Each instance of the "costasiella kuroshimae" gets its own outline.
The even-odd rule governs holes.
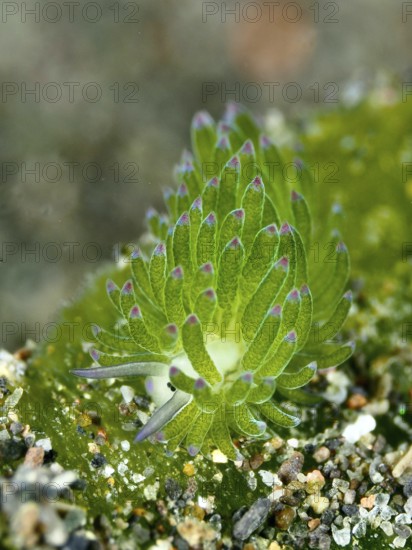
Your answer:
[[[185,152],[177,169],[178,189],[165,191],[167,215],[158,215],[153,209],[148,213],[149,241],[153,242],[153,251],[145,245],[135,248],[130,257],[130,276],[121,289],[110,279],[107,283],[108,296],[118,315],[116,329],[95,326],[91,368],[74,370],[74,374],[91,379],[146,376],[146,389],[158,407],[135,439],[141,441],[149,437],[167,443],[169,450],[184,445],[192,456],[217,448],[232,460],[240,456],[231,437],[264,438],[275,426],[292,427],[299,423],[299,414],[282,403],[311,404],[317,398],[303,389],[319,370],[336,366],[348,359],[353,351],[353,344],[331,339],[339,332],[347,316],[352,301],[351,292],[345,292],[349,274],[349,256],[334,225],[338,214],[336,207],[328,220],[316,215],[316,191],[309,171],[301,160],[296,162],[298,176],[292,190],[284,174],[282,158],[274,144],[265,136],[251,114],[237,105],[230,105],[222,121],[217,124],[205,111],[196,115],[192,125],[193,154]],[[313,242],[333,248],[333,261],[324,262],[313,250]]]

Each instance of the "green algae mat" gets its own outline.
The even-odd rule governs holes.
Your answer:
[[[195,157],[185,153],[176,173],[176,189],[165,191],[165,213],[148,215],[148,233],[139,240],[139,252],[125,248],[120,262],[93,274],[70,304],[64,305],[44,344],[0,355],[1,428],[0,433],[1,500],[0,532],[3,548],[236,548],[255,549],[323,548],[409,548],[412,542],[412,344],[412,235],[412,104],[374,96],[356,105],[310,117],[289,128],[291,137],[278,153],[273,147],[270,132],[258,128],[242,108],[230,105],[223,121],[216,125],[204,113],[194,118],[192,138]],[[217,326],[220,346],[209,347],[196,331],[199,325]],[[250,254],[256,239],[277,239],[273,256]],[[268,336],[258,331],[269,319],[277,329]],[[253,172],[237,169],[249,161]],[[126,285],[133,270],[135,288]],[[343,264],[348,249],[352,268]]]

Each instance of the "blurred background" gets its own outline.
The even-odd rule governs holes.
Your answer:
[[[162,210],[162,187],[172,184],[173,165],[178,161],[182,148],[189,146],[189,124],[197,110],[208,109],[215,118],[221,116],[226,100],[241,101],[262,116],[267,112],[272,125],[284,118],[296,122],[312,111],[338,108],[343,102],[352,103],[387,72],[405,78],[409,74],[412,39],[412,4],[390,0],[337,1],[255,2],[202,2],[198,0],[139,0],[135,2],[46,2],[3,2],[1,8],[0,57],[1,100],[0,105],[0,237],[2,244],[0,267],[2,345],[11,350],[29,338],[40,341],[62,304],[77,294],[87,275],[112,259],[115,243],[133,241],[145,228],[145,212],[150,205]]]

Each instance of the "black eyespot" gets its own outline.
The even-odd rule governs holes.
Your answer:
[[[169,382],[168,381],[167,386],[172,392],[176,391],[176,388]]]

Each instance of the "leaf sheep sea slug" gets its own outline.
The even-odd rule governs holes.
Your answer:
[[[130,277],[120,289],[111,281],[106,282],[108,295],[118,314],[118,324],[107,329],[95,326],[92,368],[72,371],[88,379],[146,376],[146,387],[158,407],[136,438],[141,441],[151,436],[167,444],[170,450],[184,444],[191,456],[201,452],[207,455],[214,446],[233,460],[239,456],[231,436],[264,437],[276,425],[291,427],[299,424],[299,416],[281,402],[312,403],[313,397],[302,389],[319,370],[338,365],[353,353],[353,344],[330,341],[339,331],[347,316],[351,303],[351,292],[345,292],[349,271],[348,253],[335,228],[336,208],[328,220],[320,217],[313,223],[306,197],[316,208],[315,194],[309,170],[299,161],[293,190],[284,175],[282,160],[275,146],[261,131],[259,125],[247,111],[236,105],[229,105],[222,121],[217,124],[205,111],[196,115],[192,125],[193,155],[186,151],[175,173],[180,184],[177,191],[166,190],[167,215],[159,215],[152,210],[147,217],[153,250],[144,244],[130,255]],[[329,248],[324,258],[313,252]]]

